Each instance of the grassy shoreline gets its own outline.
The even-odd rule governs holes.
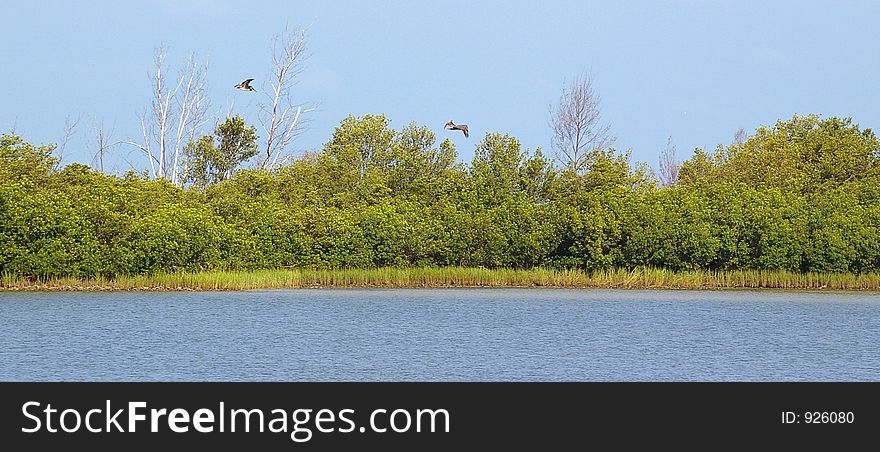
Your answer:
[[[616,269],[591,273],[578,270],[560,270],[534,269],[526,270],[445,267],[441,268],[395,268],[312,270],[290,269],[277,270],[184,272],[122,277],[107,279],[54,278],[46,280],[31,280],[9,275],[0,276],[0,291],[137,291],[141,290],[170,291],[198,290],[203,291],[248,290],[288,288],[394,288],[511,287],[655,289],[778,289],[880,291],[880,274],[800,273],[780,271],[735,270],[729,271],[695,271],[675,272],[664,269],[643,268],[632,270]]]

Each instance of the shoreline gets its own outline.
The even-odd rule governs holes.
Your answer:
[[[781,271],[735,270],[721,271],[688,271],[676,272],[664,269],[638,268],[633,270],[617,269],[598,271],[533,269],[527,270],[441,267],[437,268],[388,268],[320,270],[294,269],[241,271],[211,271],[167,273],[111,278],[56,278],[36,280],[7,275],[0,277],[0,292],[27,291],[31,292],[184,291],[230,291],[284,289],[378,288],[382,289],[507,288],[629,289],[682,290],[734,290],[745,289],[880,292],[880,274],[804,273]]]

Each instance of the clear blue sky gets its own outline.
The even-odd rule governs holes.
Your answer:
[[[712,149],[719,143],[729,143],[739,127],[750,131],[796,113],[850,116],[863,127],[880,128],[880,1],[677,0],[616,2],[600,1],[344,1],[139,0],[129,1],[2,1],[4,43],[0,48],[3,82],[0,91],[0,131],[14,130],[33,143],[57,142],[63,134],[65,117],[82,116],[80,128],[67,146],[65,161],[90,162],[94,146],[92,125],[101,120],[117,139],[139,136],[137,114],[148,107],[153,50],[164,43],[174,72],[192,51],[209,60],[208,80],[213,111],[222,117],[230,101],[246,112],[253,112],[254,94],[234,90],[231,85],[251,76],[259,88],[271,66],[270,39],[286,27],[308,27],[309,58],[295,93],[303,101],[318,104],[308,131],[294,143],[296,150],[319,149],[342,118],[350,114],[385,113],[395,129],[413,122],[431,127],[440,138],[452,137],[463,161],[470,161],[475,145],[487,131],[509,133],[529,148],[541,147],[550,152],[549,107],[557,101],[565,80],[590,71],[619,150],[632,149],[634,159],[652,164],[671,135],[683,159],[697,146]],[[470,139],[442,129],[448,119],[470,125]],[[120,159],[116,169],[129,169]]]

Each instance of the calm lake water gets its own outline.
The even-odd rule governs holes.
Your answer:
[[[324,290],[306,289],[244,292],[148,293],[0,293],[0,380],[11,381],[623,381],[880,381],[880,294],[743,291],[645,291],[520,289]]]

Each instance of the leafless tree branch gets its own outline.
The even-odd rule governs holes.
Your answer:
[[[58,153],[58,163],[60,164],[64,157],[64,152],[69,141],[76,132],[76,130],[81,119],[81,115],[77,115],[73,120],[69,116],[65,118],[64,130],[63,135],[56,149]]]
[[[297,83],[297,77],[303,72],[303,63],[308,57],[306,52],[305,29],[293,33],[286,28],[281,35],[274,38],[272,47],[273,63],[269,84],[272,93],[268,95],[270,104],[260,104],[260,121],[266,133],[266,143],[259,167],[264,170],[269,170],[275,167],[284,154],[292,140],[303,131],[302,114],[313,110],[300,103],[294,103],[290,88]]]
[[[150,165],[150,176],[157,179],[157,165],[159,160],[153,152],[151,146],[151,138],[152,134],[151,127],[148,123],[147,115],[144,113],[139,116],[142,134],[142,142],[137,142],[133,140],[125,140],[121,143],[127,144],[136,148],[142,152],[146,157]]]
[[[179,186],[182,182],[182,172],[180,168],[183,149],[190,140],[194,139],[198,131],[207,121],[207,114],[210,103],[206,95],[207,85],[207,63],[199,63],[196,55],[192,54],[172,85],[167,83],[165,66],[167,51],[162,45],[156,51],[154,59],[154,70],[150,73],[151,85],[151,102],[149,113],[140,116],[142,136],[143,141],[126,140],[119,142],[133,146],[145,154],[150,164],[151,177],[156,178],[164,178]]]
[[[734,141],[733,143],[737,145],[742,145],[746,141],[748,137],[746,132],[743,128],[739,128],[741,129],[738,129],[734,136]]]
[[[198,129],[207,122],[207,113],[210,104],[206,96],[206,76],[208,67],[207,62],[199,65],[196,55],[192,53],[185,68],[181,72],[179,78],[179,84],[182,88],[175,97],[176,111],[177,115],[173,150],[171,159],[172,171],[170,179],[174,184],[179,184],[182,173],[180,166],[182,152],[187,143],[195,138]]]
[[[558,160],[569,169],[573,171],[581,171],[588,165],[588,161],[591,151],[599,149],[606,149],[612,145],[615,139],[610,133],[610,124],[601,124],[600,97],[594,92],[592,77],[586,74],[578,77],[568,85],[564,87],[556,109],[551,111],[550,125],[553,133],[552,146],[556,150]]]
[[[96,162],[100,171],[105,173],[104,160],[107,152],[113,147],[127,142],[122,140],[114,141],[113,136],[115,130],[115,126],[108,131],[104,126],[103,121],[93,123],[93,131],[95,138],[95,143],[96,149],[93,158],[93,162]]]
[[[670,135],[667,141],[667,145],[661,153],[659,160],[659,172],[660,182],[662,187],[671,187],[677,184],[679,177],[680,162],[677,160],[676,153],[676,147]]]

